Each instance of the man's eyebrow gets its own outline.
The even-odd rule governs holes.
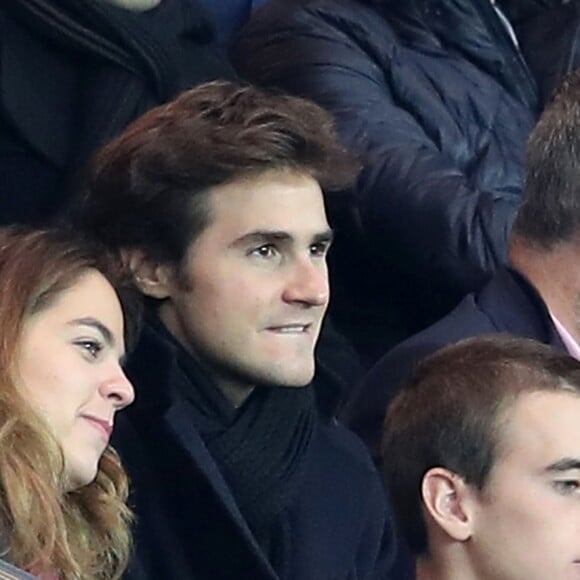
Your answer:
[[[115,347],[115,339],[112,333],[108,327],[98,320],[92,317],[82,317],[84,318],[75,319],[67,323],[71,326],[87,326],[95,329],[102,335],[105,342],[109,347]]]
[[[275,241],[284,241],[291,240],[292,236],[288,232],[280,230],[254,230],[243,235],[235,240],[232,245],[240,245],[258,243],[265,243]]]
[[[546,472],[563,472],[571,470],[580,470],[580,458],[563,458],[553,463],[546,468]]]
[[[313,239],[313,243],[330,243],[333,241],[334,237],[334,233],[332,229],[328,229],[315,235]]]
[[[236,239],[232,245],[256,244],[272,242],[289,241],[293,240],[294,238],[291,234],[286,231],[280,230],[254,230]],[[312,243],[331,242],[334,235],[332,230],[330,229],[318,233],[313,236]]]

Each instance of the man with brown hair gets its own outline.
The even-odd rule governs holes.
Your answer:
[[[127,369],[140,397],[120,429],[117,445],[134,483],[138,522],[136,559],[131,578],[271,580],[386,579],[393,555],[391,528],[381,482],[361,444],[335,421],[320,414],[311,382],[315,371],[314,351],[329,298],[326,257],[332,238],[321,192],[344,189],[356,175],[356,162],[338,145],[330,116],[308,101],[223,82],[204,85],[145,115],[95,158],[80,211],[80,226],[123,256],[141,292],[150,300],[146,328]],[[334,374],[334,369],[317,366],[316,386]]]
[[[384,469],[403,530],[411,547],[418,557],[417,578],[423,580],[569,580],[580,575],[580,362],[539,342],[496,335],[466,340],[442,350],[423,361],[390,406],[385,424],[383,441]]]

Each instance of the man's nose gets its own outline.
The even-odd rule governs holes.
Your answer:
[[[297,260],[292,266],[284,292],[284,300],[287,302],[298,302],[312,306],[323,306],[327,304],[329,300],[329,292],[328,271],[325,261],[318,258],[316,259],[306,258]]]

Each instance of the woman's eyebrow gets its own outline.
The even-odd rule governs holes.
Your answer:
[[[546,467],[546,472],[563,472],[573,470],[580,470],[580,458],[562,458]]]
[[[102,336],[107,346],[111,347],[115,347],[115,338],[113,334],[109,328],[100,321],[92,317],[84,317],[82,318],[75,319],[67,323],[71,326],[87,326],[96,329]]]

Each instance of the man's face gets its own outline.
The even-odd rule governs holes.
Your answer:
[[[501,430],[500,451],[489,480],[483,491],[477,494],[473,535],[465,546],[470,554],[474,577],[480,580],[580,580],[580,397],[572,393],[562,392],[538,392],[521,396],[508,413],[507,421]]]
[[[209,194],[210,224],[190,246],[180,275],[188,284],[172,279],[169,299],[162,304],[160,314],[167,327],[180,341],[210,372],[219,385],[232,384],[243,388],[263,384],[283,386],[304,386],[311,381],[314,371],[314,350],[329,297],[326,257],[331,238],[320,188],[312,177],[288,172],[273,171],[213,188]]]

